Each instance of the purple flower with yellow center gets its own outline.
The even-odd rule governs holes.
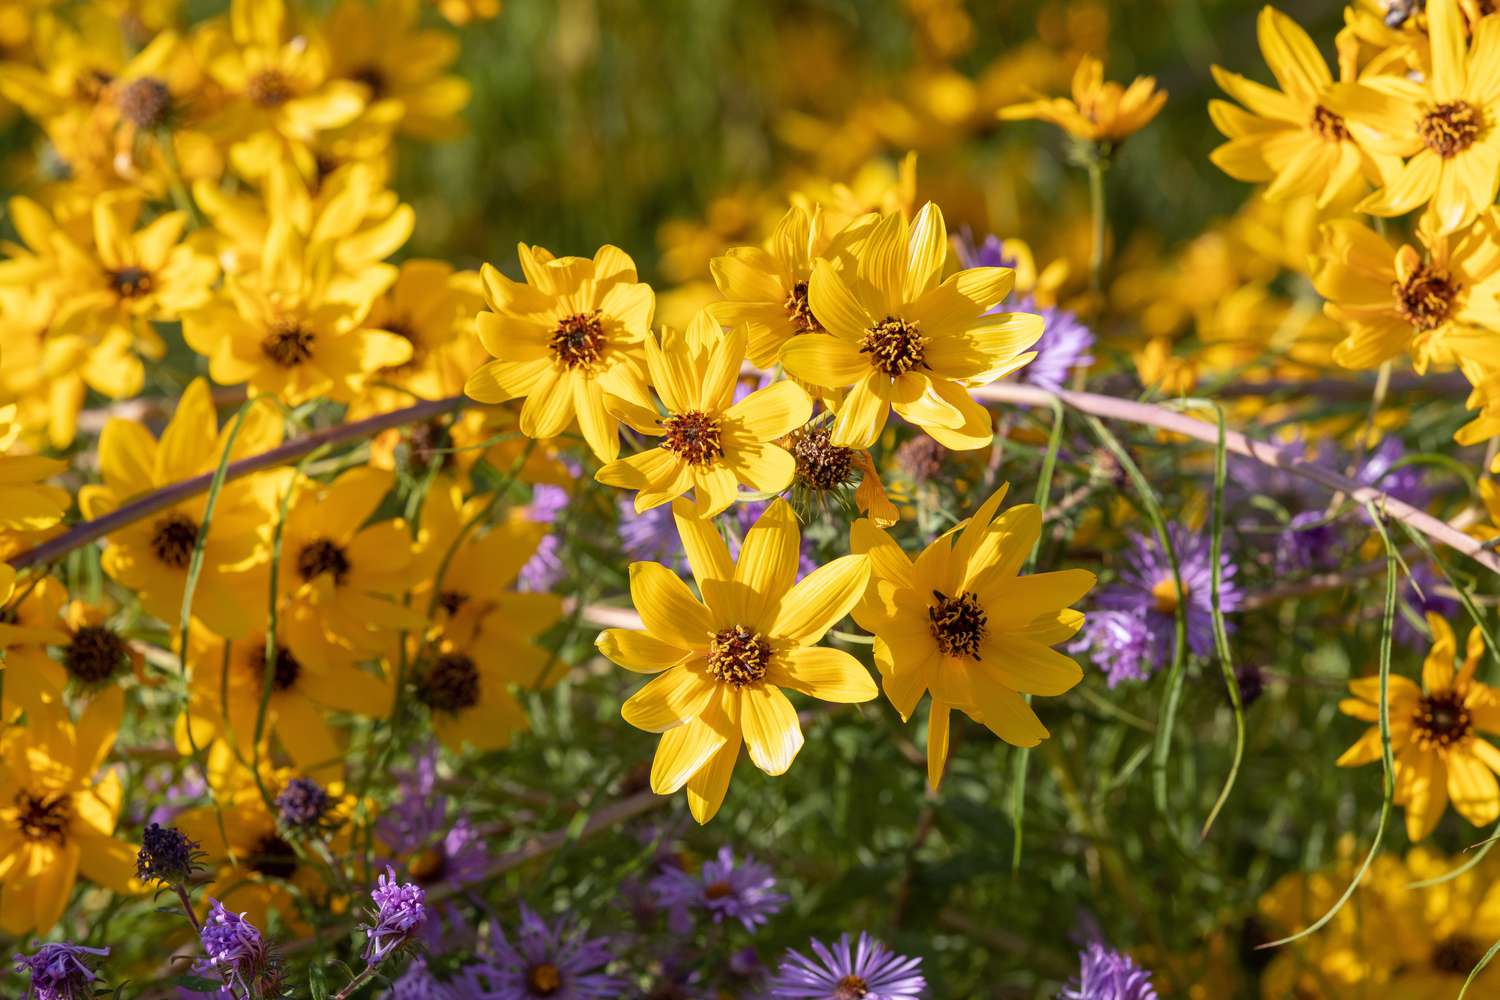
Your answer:
[[[453,994],[474,1000],[612,1000],[624,994],[626,983],[602,971],[615,957],[607,937],[586,938],[565,918],[551,924],[523,904],[521,908],[521,924],[513,942],[497,927],[493,932],[490,955],[482,963],[468,968],[452,986]]]
[[[681,915],[700,910],[710,915],[716,924],[735,919],[751,932],[783,908],[788,897],[774,891],[775,879],[770,867],[748,858],[737,862],[730,847],[720,847],[717,857],[704,862],[699,876],[693,876],[680,869],[668,869],[651,882],[662,905]]]
[[[408,942],[427,919],[424,890],[415,884],[398,882],[393,868],[388,866],[385,873],[378,876],[376,888],[369,893],[375,905],[374,921],[365,928],[367,943],[363,958],[371,965],[379,964],[393,951]]]
[[[1064,388],[1073,370],[1091,365],[1094,359],[1090,352],[1096,336],[1073,312],[1053,306],[1043,307],[1028,295],[1013,304],[1007,303],[996,309],[1034,313],[1042,315],[1044,326],[1042,337],[1030,348],[1038,355],[1015,375],[1017,381],[1053,389]]]
[[[846,933],[831,947],[815,939],[810,942],[812,957],[790,950],[780,965],[771,987],[771,997],[781,1000],[920,1000],[927,986],[921,971],[921,959],[899,955],[862,932],[854,944]]]
[[[1082,637],[1071,647],[1076,651],[1088,651],[1095,664],[1108,673],[1112,685],[1126,679],[1145,679],[1171,661],[1174,651],[1176,616],[1180,604],[1186,613],[1188,649],[1200,657],[1209,657],[1214,651],[1211,544],[1209,538],[1173,524],[1167,530],[1177,562],[1181,592],[1173,575],[1171,563],[1154,534],[1134,534],[1117,581],[1098,592],[1096,611],[1089,614]],[[1226,553],[1221,552],[1220,610],[1227,613],[1238,609],[1243,597],[1233,580],[1235,570]]]
[[[1152,983],[1151,973],[1143,969],[1130,957],[1114,951],[1102,943],[1094,942],[1080,954],[1080,970],[1078,976],[1063,988],[1058,1000],[1157,1000],[1158,995]]]
[[[97,977],[90,964],[95,958],[109,955],[109,948],[94,948],[64,943],[48,943],[29,955],[14,954],[16,972],[30,975],[27,1000],[90,1000],[94,996]]]

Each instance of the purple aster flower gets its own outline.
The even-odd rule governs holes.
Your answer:
[[[175,817],[206,796],[208,788],[200,776],[190,771],[175,781],[165,780],[159,773],[150,775],[143,783],[149,795],[143,796],[158,804],[144,817],[145,822],[169,826]]]
[[[560,557],[561,541],[557,535],[550,534],[543,537],[533,555],[518,573],[518,589],[527,592],[550,592],[561,580],[566,573]]]
[[[398,883],[394,869],[388,866],[385,873],[377,877],[377,887],[369,893],[375,905],[374,922],[365,928],[367,944],[364,956],[366,962],[372,965],[382,962],[390,953],[409,941],[413,935],[427,920],[424,889],[412,883]]]
[[[1143,969],[1127,956],[1096,942],[1080,953],[1080,970],[1078,976],[1066,985],[1059,996],[1059,1000],[1157,1000],[1158,995],[1151,981],[1151,973]]]
[[[30,982],[27,997],[31,1000],[87,1000],[95,994],[94,984],[97,978],[89,963],[93,958],[109,955],[109,948],[94,948],[64,943],[48,943],[29,955],[14,954],[16,973],[30,973]]]
[[[258,929],[241,914],[236,914],[225,909],[221,903],[210,898],[211,910],[203,922],[200,937],[207,958],[194,967],[200,973],[217,973],[232,989],[236,988],[248,994],[269,973],[271,964],[269,952]]]
[[[1376,448],[1369,452],[1355,469],[1351,477],[1363,484],[1381,490],[1395,498],[1418,508],[1425,508],[1431,500],[1431,490],[1426,486],[1424,470],[1420,465],[1404,465],[1397,467],[1406,450],[1402,441],[1394,437],[1385,437]]]
[[[1122,638],[1120,618],[1111,618],[1099,624],[1091,614],[1083,636],[1072,648],[1092,651],[1097,664],[1108,672],[1112,684],[1120,680],[1147,677],[1171,661],[1174,651],[1176,612],[1179,601],[1185,601],[1188,647],[1196,656],[1209,657],[1213,651],[1211,540],[1205,535],[1193,533],[1179,525],[1171,525],[1168,533],[1176,556],[1183,593],[1179,596],[1169,560],[1154,534],[1133,534],[1129,553],[1115,583],[1101,590],[1096,599],[1096,608],[1132,616],[1145,626],[1146,641],[1141,658],[1129,663],[1110,660],[1111,654],[1137,651],[1139,631]],[[1243,597],[1233,581],[1235,570],[1226,553],[1221,553],[1220,609],[1229,613],[1238,608]]]
[[[964,268],[984,267],[1016,267],[1017,259],[1004,255],[1003,242],[997,235],[989,234],[980,243],[976,244],[971,231],[965,226],[955,238],[955,246],[961,263]]]
[[[1042,307],[1029,295],[1014,303],[1005,303],[994,311],[1037,313],[1042,316],[1044,323],[1043,334],[1031,349],[1037,351],[1037,357],[1015,374],[1018,381],[1053,389],[1064,387],[1072,370],[1092,365],[1094,358],[1090,352],[1096,336],[1073,312],[1056,307]]]
[[[455,994],[474,1000],[530,1000],[537,997],[552,1000],[614,1000],[626,986],[623,981],[599,971],[615,959],[607,938],[584,938],[565,917],[551,925],[523,903],[521,910],[521,924],[514,945],[497,926],[491,939],[492,953],[480,964],[469,967],[453,986]]]
[[[434,977],[423,957],[417,956],[407,967],[400,976],[394,980],[389,991],[386,995],[386,1000],[463,1000],[449,985]]]
[[[1088,651],[1096,667],[1106,670],[1108,685],[1112,688],[1124,681],[1144,681],[1149,677],[1153,640],[1149,625],[1144,618],[1134,613],[1121,611],[1093,611],[1086,616],[1086,628],[1081,637],[1069,647],[1072,651]]]
[[[619,513],[619,535],[623,552],[631,561],[655,561],[684,573],[689,569],[669,503],[636,514],[632,498],[622,498],[617,501]]]
[[[846,932],[832,948],[815,939],[810,942],[814,958],[790,950],[780,966],[771,988],[771,997],[798,1000],[919,1000],[928,985],[921,973],[921,959],[898,955],[862,932],[853,948]]]
[[[561,513],[569,504],[570,496],[567,490],[560,486],[542,483],[533,486],[532,501],[526,510],[529,520],[539,523],[555,523]]]
[[[716,924],[728,919],[737,920],[750,932],[784,907],[788,897],[774,891],[775,879],[770,867],[750,859],[736,862],[732,850],[725,846],[720,848],[717,857],[704,862],[699,877],[678,869],[666,870],[652,882],[662,905],[684,915],[694,910],[703,910],[709,913]]]
[[[1274,559],[1277,573],[1307,572],[1325,570],[1337,564],[1343,548],[1343,533],[1338,525],[1321,510],[1308,510],[1293,516],[1277,539]]]

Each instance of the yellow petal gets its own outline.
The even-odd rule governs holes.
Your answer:
[[[787,501],[777,498],[762,514],[745,536],[734,572],[735,581],[749,589],[744,610],[748,620],[740,624],[763,629],[769,625],[783,596],[794,584],[799,563],[800,536],[795,515]]]
[[[867,669],[847,652],[825,647],[808,647],[789,650],[776,659],[766,677],[767,683],[786,688],[829,702],[844,703],[859,703],[874,699],[879,692]]]
[[[595,640],[596,648],[611,661],[627,669],[643,673],[657,673],[682,662],[691,654],[689,650],[682,649],[642,631],[614,628],[603,630]]]
[[[804,742],[796,712],[784,694],[776,687],[761,683],[746,686],[739,691],[742,730],[749,755],[757,767],[771,776],[783,774],[790,766]]]
[[[862,555],[848,555],[836,559],[812,572],[795,584],[782,600],[775,622],[771,627],[770,634],[798,645],[808,645],[818,642],[829,629],[846,615],[863,596],[870,580],[872,565],[869,557]]]
[[[630,565],[630,586],[632,601],[648,632],[661,640],[685,649],[706,649],[709,637],[713,630],[707,609],[696,599],[683,581],[667,567],[652,562],[637,562]]]
[[[718,684],[704,672],[702,666],[677,665],[658,675],[627,700],[621,707],[622,717],[633,726],[649,732],[662,732],[683,725],[701,715]]]

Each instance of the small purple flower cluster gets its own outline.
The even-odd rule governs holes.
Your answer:
[[[89,963],[94,958],[108,956],[109,948],[95,948],[63,943],[48,943],[30,955],[14,954],[16,972],[30,975],[27,1000],[87,1000],[94,996],[97,977]]]

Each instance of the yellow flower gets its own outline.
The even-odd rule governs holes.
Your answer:
[[[1215,65],[1212,70],[1220,87],[1243,104],[1248,111],[1224,101],[1210,101],[1209,110],[1214,123],[1230,141],[1214,150],[1210,159],[1233,178],[1254,183],[1271,182],[1264,196],[1273,201],[1312,195],[1320,208],[1339,201],[1346,202],[1393,179],[1400,166],[1398,157],[1366,151],[1342,118],[1324,105],[1334,81],[1312,38],[1292,19],[1268,6],[1263,8],[1256,24],[1261,52],[1282,90],[1273,90]]]
[[[321,132],[350,124],[365,108],[363,88],[351,81],[329,79],[329,50],[322,40],[298,31],[282,0],[231,0],[228,31],[218,27],[204,33],[202,49],[208,74],[233,98],[215,123],[218,133],[234,141],[230,160],[242,175],[259,178],[281,155],[290,155],[304,177],[316,176],[316,163],[309,145]]]
[[[655,298],[649,285],[638,282],[633,260],[617,247],[605,245],[591,258],[555,257],[549,251],[520,244],[518,252],[526,283],[513,282],[488,263],[481,271],[489,310],[478,315],[478,337],[494,359],[472,374],[464,391],[482,404],[524,397],[519,429],[530,438],[551,439],[566,431],[576,418],[586,442],[602,462],[612,462],[619,454],[618,420],[605,409],[605,392],[626,398],[639,398],[644,384],[644,341],[651,325]]]
[[[144,683],[144,657],[139,648],[121,633],[116,605],[110,598],[99,604],[67,600],[66,590],[55,580],[43,579],[23,606],[27,618],[18,620],[24,625],[26,642],[7,652],[7,686],[14,683],[23,694],[22,703],[41,700],[60,704],[65,691],[77,698],[101,698],[128,674]],[[48,652],[47,645],[57,646],[60,652],[55,657]]]
[[[46,484],[42,481],[67,469],[66,462],[34,455],[4,454],[14,445],[22,427],[15,421],[16,405],[0,407],[0,532],[30,533],[44,530],[58,523],[70,505],[68,493],[61,488]],[[5,360],[9,361],[8,351]]]
[[[729,328],[747,325],[749,333],[748,352],[751,363],[763,369],[775,366],[782,348],[793,336],[824,331],[809,306],[808,291],[814,260],[835,255],[820,205],[810,211],[794,206],[781,218],[764,247],[735,247],[709,262],[715,284],[727,300],[710,305],[715,320]]]
[[[229,425],[220,431],[207,380],[197,379],[188,386],[159,442],[137,421],[113,417],[99,436],[99,461],[103,484],[84,486],[80,494],[80,508],[87,518],[97,518],[146,493],[216,469],[228,440]],[[221,636],[244,637],[257,616],[249,610],[264,601],[264,575],[250,572],[265,560],[273,498],[269,485],[273,476],[262,475],[227,483],[219,495],[193,600],[193,614]],[[189,564],[205,514],[206,498],[201,496],[174,505],[108,535],[102,565],[106,573],[139,596],[145,610],[175,628],[179,620]],[[281,415],[269,405],[257,405],[246,413],[231,456],[236,459],[268,450],[282,442]]]
[[[290,650],[299,662],[317,670],[326,670],[380,653],[394,630],[423,628],[427,619],[399,602],[398,597],[411,586],[410,571],[415,552],[406,521],[398,518],[366,524],[395,482],[392,472],[359,466],[343,473],[332,484],[300,483],[289,507],[283,532],[278,595],[285,604],[281,616]]]
[[[389,107],[401,133],[423,139],[451,137],[462,129],[458,114],[469,100],[470,88],[464,79],[443,73],[459,56],[458,38],[447,32],[419,28],[419,0],[342,0],[328,14],[321,27],[332,61],[330,75],[363,86],[372,113],[381,114]]]
[[[1492,354],[1495,365],[1500,359],[1485,342],[1500,325],[1500,213],[1494,209],[1481,216],[1471,228],[1450,237],[1419,230],[1426,252],[1408,244],[1395,249],[1382,237],[1356,220],[1338,220],[1324,226],[1325,250],[1313,284],[1326,301],[1325,314],[1344,325],[1347,335],[1335,349],[1333,359],[1348,368],[1372,368],[1409,352],[1421,371],[1431,362],[1450,363]]]
[[[0,644],[5,654],[0,669],[6,670],[4,686],[0,693],[0,720],[11,721],[14,708],[33,708],[40,702],[60,702],[67,682],[66,669],[48,655],[47,646],[67,647],[71,637],[62,630],[59,617],[68,600],[66,588],[58,579],[49,576],[25,583],[26,591],[13,603],[9,603],[14,595],[14,569],[0,563],[0,589],[6,590],[7,620],[0,624]]]
[[[374,264],[362,278],[363,294],[335,298],[328,279],[333,248],[327,244],[308,246],[288,225],[278,221],[272,226],[257,278],[230,277],[213,301],[183,317],[183,335],[189,346],[209,359],[210,375],[222,385],[248,383],[252,394],[271,394],[292,405],[323,396],[346,402],[356,396],[375,372],[410,360],[412,344],[397,335],[368,327],[365,322],[372,300],[396,278],[396,268]]]
[[[444,18],[456,26],[463,26],[475,21],[495,19],[501,10],[501,0],[430,0]]]
[[[715,321],[702,312],[685,336],[667,328],[659,340],[649,333],[645,343],[650,378],[667,414],[661,417],[647,398],[640,401],[606,396],[606,409],[641,434],[663,438],[659,446],[604,465],[594,478],[607,485],[636,490],[635,508],[638,513],[668,503],[693,489],[699,516],[715,516],[735,502],[739,484],[767,494],[783,492],[791,483],[797,467],[792,455],[774,442],[806,422],[811,414],[812,402],[802,388],[789,381],[776,382],[734,402],[735,387],[745,356],[747,333],[743,327],[721,336]]]
[[[1483,826],[1500,818],[1500,787],[1493,772],[1500,772],[1500,750],[1477,734],[1481,732],[1500,733],[1500,693],[1473,679],[1479,662],[1484,655],[1483,638],[1477,627],[1470,632],[1464,663],[1458,667],[1455,634],[1441,617],[1429,611],[1426,619],[1434,637],[1432,649],[1424,662],[1421,686],[1402,676],[1391,675],[1388,686],[1390,731],[1396,778],[1395,802],[1405,808],[1407,834],[1413,842],[1424,839],[1435,827],[1450,803],[1468,822]],[[1379,679],[1365,676],[1349,682],[1354,697],[1342,700],[1338,708],[1347,715],[1376,724],[1379,718]],[[1381,759],[1380,727],[1374,725],[1336,761],[1340,767],[1361,766]]]
[[[913,561],[888,534],[866,519],[851,528],[851,549],[870,556],[873,572],[871,588],[854,611],[855,621],[875,635],[874,654],[888,698],[904,720],[910,718],[924,692],[933,694],[928,730],[928,773],[931,786],[937,789],[947,760],[950,710],[959,709],[1014,746],[1035,746],[1049,735],[1021,694],[1059,696],[1083,679],[1078,663],[1049,647],[1072,637],[1083,624],[1083,613],[1068,609],[1095,585],[1095,574],[1079,569],[1019,575],[1040,534],[1041,510],[1029,503],[996,515],[1008,488],[1002,485],[957,532],[938,537]]]
[[[91,701],[75,726],[58,703],[34,706],[27,727],[9,727],[0,738],[0,884],[0,929],[17,938],[30,933],[45,935],[60,918],[79,875],[119,893],[139,890],[133,878],[136,847],[113,836],[123,797],[121,779],[113,769],[97,777],[117,737],[123,713],[123,693],[116,688]]]
[[[1166,102],[1166,92],[1157,91],[1154,77],[1136,77],[1128,87],[1104,79],[1102,62],[1095,57],[1086,56],[1079,61],[1072,80],[1072,100],[1065,98],[1040,99],[1002,108],[998,116],[1003,120],[1041,120],[1051,122],[1081,140],[1099,143],[1118,143],[1145,126],[1157,115]]]
[[[1468,224],[1493,203],[1500,186],[1500,130],[1493,124],[1500,119],[1500,19],[1485,18],[1476,26],[1472,42],[1465,44],[1464,23],[1455,0],[1433,0],[1428,9],[1432,70],[1421,83],[1404,76],[1368,76],[1359,83],[1337,84],[1329,94],[1328,109],[1346,118],[1366,149],[1409,158],[1396,177],[1355,206],[1358,210],[1381,216],[1397,216],[1429,204],[1436,233],[1451,233]]]
[[[705,824],[721,806],[743,741],[754,764],[770,776],[786,772],[804,742],[796,711],[781,689],[785,687],[826,701],[856,703],[873,699],[878,692],[865,669],[849,653],[815,645],[863,594],[871,573],[867,558],[855,555],[840,557],[796,582],[800,537],[790,505],[778,498],[746,534],[737,562],[731,561],[726,544],[711,522],[694,518],[685,502],[674,504],[673,515],[702,597],[701,602],[672,570],[655,562],[636,562],[630,566],[631,596],[645,630],[606,629],[597,639],[602,654],[629,670],[658,675],[624,704],[621,715],[636,728],[663,734],[653,762],[651,786],[657,794],[671,794],[686,786],[691,813]]]
[[[993,437],[990,413],[970,397],[965,387],[984,385],[1025,365],[1036,355],[1022,352],[1042,334],[1041,317],[1023,313],[984,315],[1012,289],[1013,272],[1006,268],[983,267],[961,271],[939,284],[949,244],[941,211],[929,202],[909,225],[900,214],[886,215],[857,250],[857,267],[838,269],[825,259],[816,262],[809,291],[813,313],[828,333],[797,336],[783,348],[782,362],[791,374],[818,387],[850,387],[838,409],[831,438],[834,445],[864,449],[875,443],[891,409],[954,450],[971,450],[988,444]]]

